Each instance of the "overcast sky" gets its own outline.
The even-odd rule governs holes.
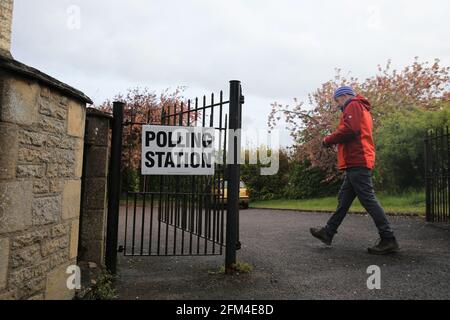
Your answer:
[[[379,1],[343,0],[339,1],[233,0],[157,0],[38,0],[15,0],[12,53],[16,59],[39,69],[83,91],[97,103],[137,85],[146,86],[157,91],[170,87],[187,86],[186,97],[192,97],[227,88],[230,79],[241,79],[247,100],[244,109],[244,126],[266,127],[271,102],[291,103],[294,97],[303,98],[321,84],[334,76],[336,66],[362,79],[375,74],[378,65],[392,58],[394,66],[401,67],[413,61],[414,56],[430,60],[439,57],[444,65],[450,65],[450,0],[394,0]],[[290,141],[285,134],[282,142],[286,144]]]

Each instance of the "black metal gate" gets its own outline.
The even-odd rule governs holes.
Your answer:
[[[222,255],[226,248],[226,264],[228,268],[236,261],[236,246],[238,237],[239,193],[240,172],[237,150],[240,150],[240,138],[229,139],[229,131],[239,130],[241,126],[241,111],[243,99],[240,81],[230,81],[230,97],[225,98],[223,92],[200,99],[191,100],[165,108],[156,120],[150,113],[144,114],[139,110],[133,110],[131,106],[117,103],[114,109],[117,129],[113,130],[110,181],[110,197],[108,221],[106,262],[109,269],[115,272],[115,267],[117,250],[127,256],[191,256]],[[186,176],[140,175],[140,161],[136,161],[136,154],[140,154],[142,126],[147,124],[171,126],[213,128],[216,132],[216,155],[222,161],[215,161],[215,172],[213,176]],[[234,162],[227,159],[229,147],[234,149]],[[118,175],[130,180],[121,182],[125,189],[117,191],[120,180]],[[139,172],[138,176],[132,176],[133,172]]]
[[[449,129],[447,126],[445,129],[430,130],[427,134],[425,141],[425,145],[426,195],[426,215],[427,221],[434,222],[450,222],[450,175],[449,170],[450,166]]]

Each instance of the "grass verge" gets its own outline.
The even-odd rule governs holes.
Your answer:
[[[423,216],[425,215],[425,193],[421,192],[414,192],[401,195],[383,194],[376,195],[387,213],[392,214],[415,214]],[[335,211],[337,204],[337,197],[326,197],[324,198],[297,200],[292,200],[282,199],[274,200],[254,201],[249,204],[251,208],[284,209],[312,211]],[[350,210],[352,212],[362,213],[366,212],[360,203],[356,198]]]

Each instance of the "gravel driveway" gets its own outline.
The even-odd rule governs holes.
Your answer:
[[[167,257],[131,258],[119,257],[119,277],[117,285],[120,299],[450,299],[450,230],[425,223],[422,218],[402,217],[389,217],[402,247],[401,253],[390,256],[372,256],[367,253],[366,248],[377,241],[376,230],[370,217],[363,215],[348,215],[336,238],[333,247],[326,247],[309,235],[309,227],[323,225],[330,215],[322,213],[304,213],[289,211],[255,209],[241,211],[241,239],[243,247],[238,255],[239,259],[252,265],[254,269],[251,273],[231,277],[210,273],[224,264],[224,257]],[[381,290],[367,290],[367,268],[374,264],[381,268]]]

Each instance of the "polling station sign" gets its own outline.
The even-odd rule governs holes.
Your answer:
[[[215,133],[214,128],[180,127],[175,126],[145,125],[142,128],[142,154],[141,173],[144,175],[214,175],[214,139]]]

